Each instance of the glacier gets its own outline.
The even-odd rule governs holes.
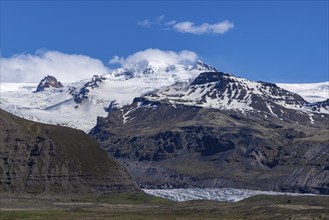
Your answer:
[[[329,81],[325,82],[313,83],[298,83],[300,84],[294,83],[276,83],[278,86],[287,90],[295,93],[298,94],[303,97],[306,101],[310,102],[310,103],[323,101],[329,98]]]
[[[80,129],[88,133],[90,129],[96,125],[97,117],[106,117],[108,113],[105,109],[108,108],[110,103],[113,102],[119,107],[132,103],[134,98],[144,94],[173,84],[179,82],[185,82],[191,80],[196,77],[202,72],[207,71],[215,71],[215,69],[199,61],[194,65],[183,65],[179,64],[170,66],[162,64],[148,62],[143,64],[143,69],[140,64],[126,68],[121,68],[115,69],[106,74],[101,75],[102,81],[94,88],[88,88],[85,100],[78,104],[74,99],[72,92],[78,92],[90,82],[90,78],[71,83],[64,83],[64,88],[48,88],[44,91],[40,92],[35,92],[38,83],[10,83],[2,82],[0,87],[1,91],[0,104],[1,108],[17,116],[34,121],[50,124],[55,124]]]
[[[237,202],[255,195],[287,195],[296,196],[307,195],[311,195],[315,196],[315,194],[309,194],[289,193],[269,191],[264,191],[245,189],[223,188],[179,188],[175,189],[142,189],[145,193],[178,202],[181,202],[193,200],[211,200],[227,202]]]

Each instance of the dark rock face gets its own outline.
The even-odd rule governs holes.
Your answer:
[[[119,105],[116,100],[112,100],[114,101],[111,101],[108,107],[107,107],[103,109],[107,112],[110,112],[115,111],[119,109]]]
[[[321,112],[321,110],[324,110],[329,111],[329,99],[326,100],[322,102],[318,102],[310,104],[309,103],[309,107],[314,111],[318,111]]]
[[[70,94],[74,96],[74,101],[77,103],[81,103],[85,100],[88,99],[88,95],[90,91],[90,89],[95,89],[93,88],[99,87],[99,83],[103,82],[104,78],[100,76],[96,75],[94,75],[91,81],[88,82],[84,84],[84,86],[80,88],[80,89],[77,93],[76,88],[70,88]]]
[[[25,120],[12,115],[0,109],[1,116],[0,118],[1,130],[0,143],[1,147],[0,170],[0,193],[15,193],[52,194],[54,193],[63,195],[70,194],[106,194],[110,193],[137,190],[137,188],[125,169],[109,158],[106,152],[100,149],[98,144],[91,138],[82,131],[64,127],[47,125]]]
[[[201,73],[197,78],[195,78],[191,84],[191,86],[195,85],[199,85],[214,82],[220,82],[220,80],[222,80],[224,75],[229,76],[231,75],[223,72],[203,72],[205,73]]]
[[[135,180],[143,187],[229,187],[296,192],[304,192],[329,194],[329,172],[327,168],[329,161],[329,130],[327,124],[329,117],[322,118],[320,114],[312,116],[319,123],[315,124],[310,123],[307,113],[301,113],[291,112],[292,115],[302,115],[298,118],[306,117],[304,125],[287,120],[283,120],[271,115],[264,119],[263,115],[257,112],[243,113],[191,106],[181,105],[173,105],[164,101],[151,101],[144,98],[136,98],[132,104],[116,111],[111,111],[107,118],[98,118],[97,126],[89,132],[101,143],[103,148],[125,165]]]
[[[45,88],[59,88],[63,87],[62,83],[58,81],[57,80],[55,77],[48,75],[43,79],[42,79],[38,85],[37,90],[36,88],[36,92],[44,91]]]

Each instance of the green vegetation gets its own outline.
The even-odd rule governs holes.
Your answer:
[[[191,201],[179,203],[173,202],[147,195],[141,192],[137,193],[126,193],[103,196],[73,198],[55,199],[51,197],[47,198],[37,198],[33,197],[25,198],[1,197],[0,220],[19,219],[45,219],[49,220],[62,219],[111,219],[115,220],[132,219],[158,219],[162,220],[177,219],[189,219],[193,220],[202,219],[221,219],[226,220],[243,219],[300,219],[329,220],[329,196],[255,196],[236,203],[221,202],[213,201]]]
[[[173,205],[174,203],[175,202],[169,200],[143,193],[144,192],[129,192],[125,193],[118,193],[111,195],[96,196],[77,198],[72,199],[76,202],[98,203],[117,204],[128,204],[132,205],[133,204],[138,205],[136,204],[151,205]]]
[[[43,198],[27,198],[7,199],[2,197],[1,202],[0,219],[6,220],[13,219],[84,219],[158,219],[162,220],[169,219],[255,219],[329,219],[329,196],[255,196],[236,203],[232,203],[211,201],[192,201],[177,203],[153,197],[140,192],[141,193],[126,193],[104,196],[63,199]],[[24,208],[17,208],[24,203]],[[10,204],[6,204],[10,200]]]

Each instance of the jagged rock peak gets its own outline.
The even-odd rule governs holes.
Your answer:
[[[200,71],[204,70],[205,71],[217,72],[219,71],[215,68],[207,64],[200,60],[197,60],[194,66],[193,65],[193,69],[200,70]]]
[[[48,75],[46,76],[42,79],[38,85],[37,90],[36,88],[36,92],[43,91],[44,91],[45,88],[59,88],[63,87],[62,83],[59,81],[57,81],[57,80],[54,76]]]
[[[100,86],[98,85],[101,83],[106,79],[102,76],[97,75],[93,75],[92,79],[84,84],[84,86],[80,88],[79,92],[76,92],[75,88],[73,88],[70,90],[70,94],[74,96],[74,101],[77,103],[81,103],[83,100],[88,99],[88,94],[90,91],[90,89],[93,89]]]

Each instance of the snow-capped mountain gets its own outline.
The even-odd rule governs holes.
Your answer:
[[[252,111],[259,111],[273,115],[276,117],[283,118],[285,114],[289,114],[288,109],[298,110],[312,114],[312,112],[329,114],[329,109],[326,102],[320,102],[311,104],[306,101],[300,96],[279,87],[275,84],[263,82],[257,82],[233,76],[233,75],[221,72],[203,72],[196,78],[192,82],[178,83],[174,85],[160,90],[156,92],[145,95],[144,98],[153,101],[166,101],[172,104],[179,104],[227,110]]]
[[[112,156],[125,165],[130,173],[140,186],[148,188],[169,187],[249,187],[254,189],[299,192],[329,193],[329,177],[328,166],[329,154],[328,127],[329,117],[328,100],[315,103],[309,103],[297,94],[285,90],[272,83],[252,81],[221,72],[203,72],[190,82],[178,82],[171,86],[165,87],[136,98],[132,104],[110,111],[107,117],[99,117],[96,126],[88,133],[97,139],[101,144]]]
[[[310,104],[298,96],[269,83],[255,82],[233,76],[227,73],[213,74],[198,74],[206,72],[218,72],[215,68],[210,66],[199,60],[193,65],[185,65],[179,64],[171,65],[155,61],[150,62],[146,60],[134,63],[127,67],[112,70],[107,74],[101,76],[95,75],[91,78],[68,84],[61,84],[55,77],[47,76],[39,83],[1,83],[1,108],[24,118],[36,121],[54,124],[59,124],[81,129],[87,132],[95,125],[97,116],[105,117],[112,108],[118,108],[131,103],[134,98],[159,90],[158,92],[146,95],[147,98],[166,99],[173,103],[182,103],[196,106],[245,111],[256,109],[270,113],[279,117],[285,109],[274,108],[273,104],[284,108],[315,112],[328,113],[328,105],[322,102]],[[307,86],[303,85],[307,91],[293,89],[300,88],[296,85],[287,86],[308,99],[312,89],[313,100],[323,101],[328,97],[329,89],[328,82],[324,83],[312,84]],[[287,84],[281,84],[285,89]]]
[[[193,69],[199,70],[200,71],[204,71],[217,72],[217,69],[199,60],[198,59],[193,67]]]
[[[144,61],[135,63],[128,67],[115,69],[104,75],[100,76],[95,75],[90,79],[82,80],[74,83],[64,84],[62,88],[55,78],[48,76],[43,79],[39,84],[23,83],[19,84],[7,83],[1,83],[1,108],[21,117],[32,120],[46,123],[63,125],[81,129],[87,132],[95,125],[97,116],[106,116],[108,109],[114,106],[121,107],[132,102],[135,97],[139,97],[145,93],[179,82],[186,82],[191,80],[198,76],[201,72],[216,70],[201,61],[197,61],[194,65],[169,65],[157,62]]]
[[[127,67],[115,69],[107,74],[60,86],[52,86],[36,92],[37,84],[11,84],[1,83],[1,108],[22,117],[47,123],[64,125],[81,129],[94,136],[109,153],[125,165],[130,173],[141,186],[157,186],[168,185],[178,187],[190,186],[195,187],[239,187],[244,186],[257,189],[324,193],[329,194],[328,154],[328,124],[329,118],[328,97],[318,98],[316,102],[309,102],[299,95],[284,89],[272,83],[252,81],[221,72],[199,61],[192,65],[170,65],[157,62],[140,61]],[[322,87],[325,91],[329,87]]]

